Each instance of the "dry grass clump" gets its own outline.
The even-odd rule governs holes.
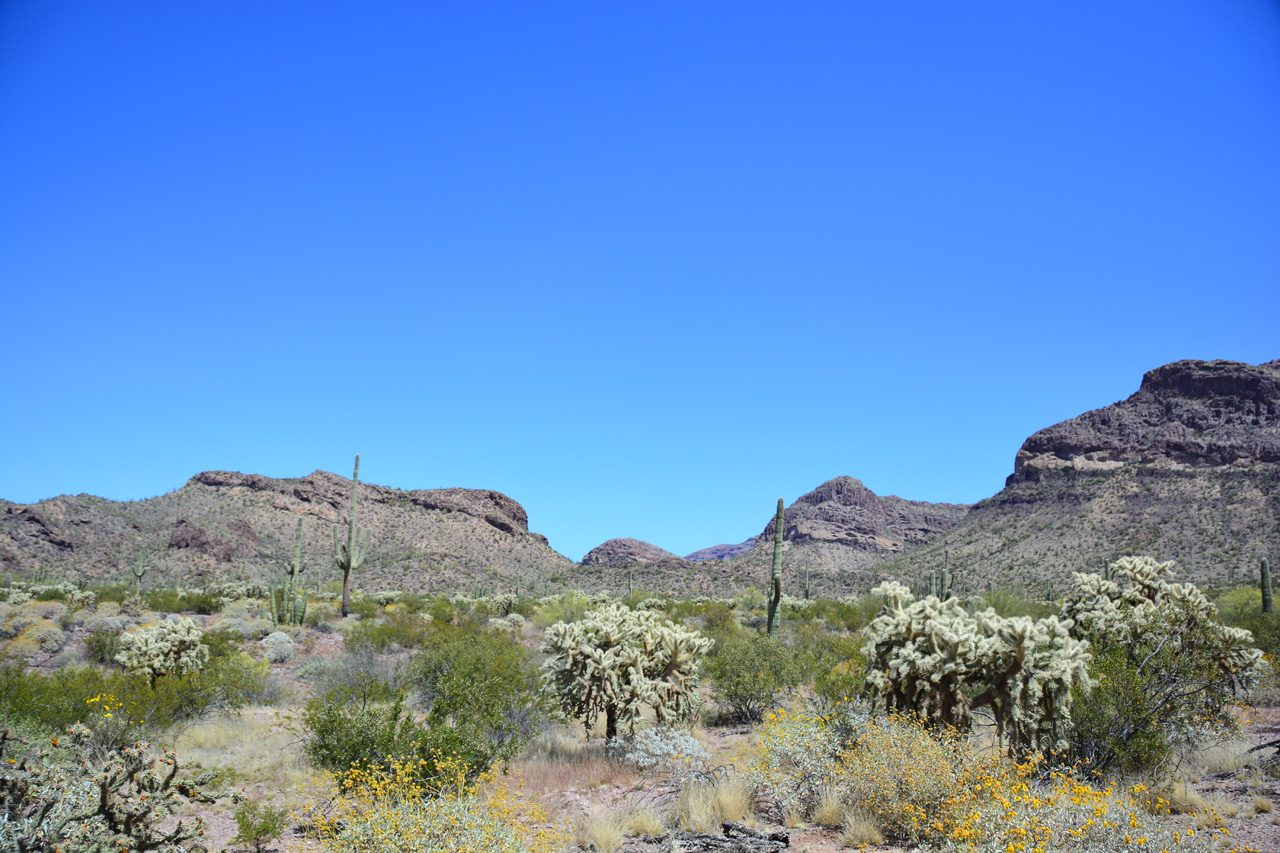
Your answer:
[[[815,825],[827,828],[838,828],[843,827],[846,821],[846,806],[835,789],[829,788],[824,790],[812,813],[812,821]]]
[[[1273,804],[1270,799],[1260,795],[1255,795],[1252,800],[1253,811],[1257,814],[1264,814],[1271,813],[1273,809]]]
[[[630,835],[649,837],[663,836],[667,830],[665,821],[656,809],[651,805],[642,805],[630,811],[627,815],[624,822],[626,832]]]
[[[884,836],[874,816],[862,809],[851,809],[846,811],[844,824],[840,837],[840,841],[844,846],[858,848],[874,845],[880,845],[884,843]]]
[[[752,787],[739,776],[721,776],[711,782],[695,780],[681,788],[674,808],[673,823],[683,829],[698,832],[716,832],[724,821],[751,823],[754,815]]]
[[[580,845],[599,853],[611,853],[616,850],[622,845],[626,833],[624,821],[617,816],[609,814],[588,819],[578,833]]]

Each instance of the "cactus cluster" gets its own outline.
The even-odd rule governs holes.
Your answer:
[[[146,675],[154,688],[158,678],[169,675],[200,671],[208,660],[209,650],[202,642],[202,633],[196,622],[189,618],[184,617],[176,620],[155,623],[132,630],[121,637],[121,650],[116,659],[127,671]]]
[[[577,621],[556,623],[547,629],[542,651],[550,656],[544,666],[544,686],[568,715],[582,719],[588,731],[602,712],[606,718],[606,738],[616,738],[620,723],[633,730],[644,706],[652,707],[659,725],[692,716],[700,702],[695,690],[699,658],[709,650],[713,642],[692,629],[666,622],[655,611],[633,611],[616,602],[590,611]]]
[[[1016,753],[1061,747],[1070,713],[1072,687],[1087,683],[1088,644],[1070,636],[1070,624],[1053,617],[1034,621],[1025,617],[1003,618],[990,609],[971,616],[957,600],[930,596],[917,601],[908,588],[892,580],[872,591],[886,600],[883,609],[866,630],[867,690],[890,709],[920,714],[936,724],[968,728],[973,710],[988,706],[997,723],[998,733]]]

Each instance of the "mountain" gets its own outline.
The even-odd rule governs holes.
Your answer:
[[[885,561],[876,571],[916,582],[948,565],[959,581],[977,592],[989,581],[999,584],[1024,583],[1039,595],[1052,583],[1061,591],[1074,571],[1096,571],[1120,555],[1140,553],[1178,562],[1182,579],[1211,584],[1257,576],[1258,558],[1280,553],[1280,360],[1255,365],[1226,361],[1184,361],[1168,364],[1145,373],[1138,391],[1124,400],[1040,430],[1027,438],[1015,456],[1013,469],[1002,492],[976,504],[954,528],[913,553]]]
[[[138,502],[118,502],[88,495],[62,496],[26,506],[0,500],[0,568],[25,574],[46,571],[53,576],[124,579],[137,558],[152,568],[147,583],[181,582],[197,586],[232,579],[266,579],[291,558],[297,517],[304,518],[304,555],[311,569],[302,576],[306,586],[338,578],[332,563],[334,523],[347,519],[352,480],[320,470],[300,479],[281,479],[212,470],[195,476],[176,492]],[[360,483],[357,522],[371,533],[372,547],[357,582],[364,589],[451,590],[527,588],[532,578],[553,576],[572,567],[573,562],[551,549],[545,537],[529,531],[527,515],[521,504],[496,491],[453,488],[408,491]]]
[[[674,554],[649,543],[630,538],[610,539],[593,549],[585,555],[582,561],[583,565],[599,565],[615,563],[647,563],[663,560],[680,560],[681,558]]]

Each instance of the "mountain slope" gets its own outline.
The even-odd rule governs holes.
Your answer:
[[[333,524],[347,518],[352,481],[321,470],[299,479],[280,479],[211,470],[197,475],[175,492],[138,502],[118,502],[87,495],[63,496],[25,506],[0,500],[0,562],[7,571],[101,578],[128,577],[128,566],[140,557],[153,568],[148,583],[184,582],[198,585],[236,578],[265,578],[291,557],[296,518],[304,518],[304,555],[311,568],[302,578],[307,586],[337,578],[331,559]],[[462,489],[402,490],[360,483],[358,523],[370,531],[373,548],[357,580],[362,588],[415,590],[528,587],[530,579],[565,570],[574,564],[551,549],[545,537],[529,531],[526,510],[511,498],[495,491]]]

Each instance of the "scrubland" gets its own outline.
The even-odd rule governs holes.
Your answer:
[[[341,616],[336,586],[309,595],[302,624],[275,624],[268,589],[244,584],[187,590],[11,581],[0,593],[0,798],[0,850],[586,851],[711,850],[729,820],[766,835],[785,831],[794,850],[1085,851],[1280,850],[1280,771],[1271,742],[1280,736],[1280,688],[1270,661],[1280,643],[1280,624],[1254,587],[1202,590],[1173,584],[1155,561],[1130,560],[1075,586],[1058,601],[1031,601],[1000,588],[975,599],[922,594],[888,583],[869,596],[814,600],[783,597],[778,636],[765,632],[767,598],[753,589],[728,598],[674,599],[639,591],[623,598],[571,593],[535,599],[508,594],[478,598],[356,592],[350,615]]]

